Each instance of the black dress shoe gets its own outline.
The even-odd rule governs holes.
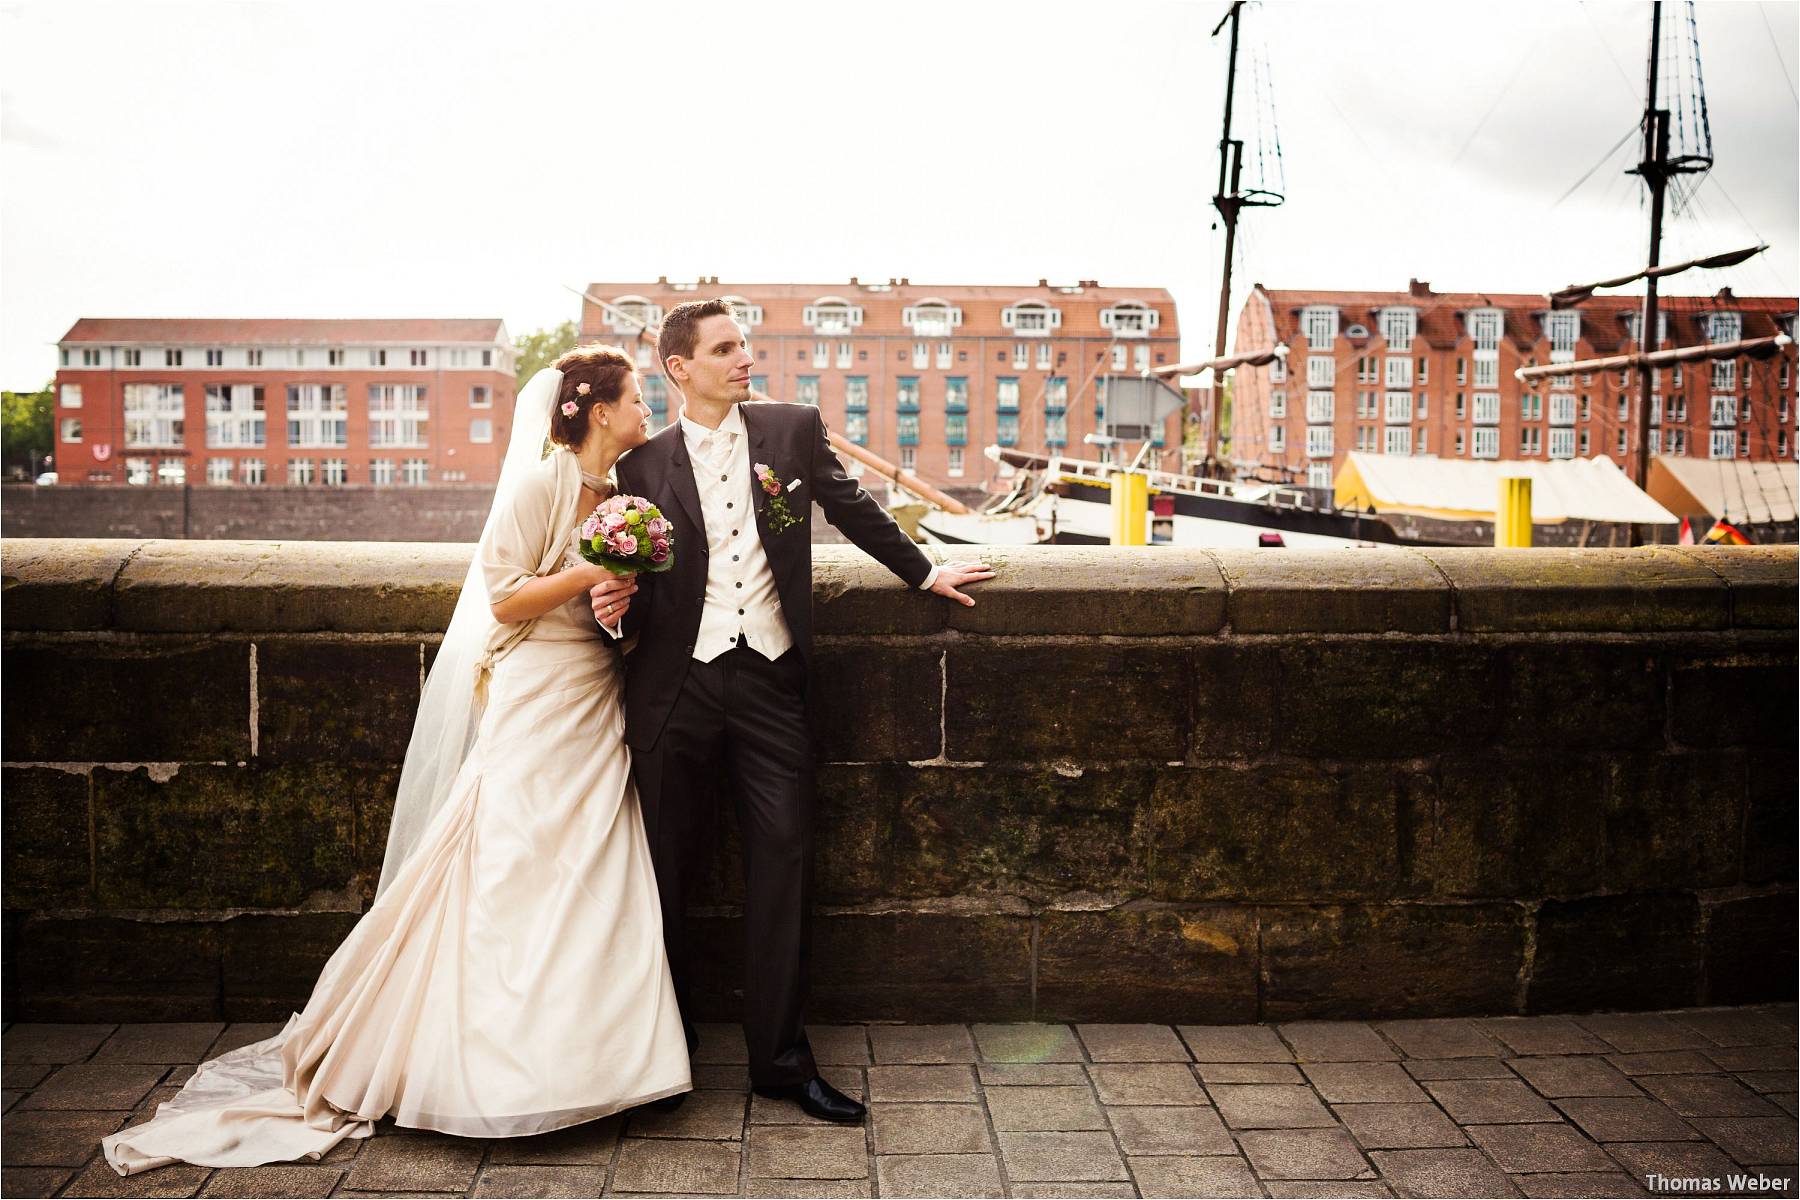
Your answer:
[[[768,1098],[792,1100],[797,1103],[806,1114],[816,1119],[848,1124],[861,1124],[865,1118],[866,1110],[863,1104],[841,1093],[820,1077],[816,1076],[805,1083],[767,1087],[752,1087],[755,1094]]]

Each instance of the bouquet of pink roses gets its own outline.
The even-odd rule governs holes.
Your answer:
[[[640,497],[616,495],[600,504],[579,526],[578,546],[583,558],[616,574],[658,573],[670,569],[674,560],[674,540],[670,523],[655,505]]]

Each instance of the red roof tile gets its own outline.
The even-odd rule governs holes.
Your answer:
[[[60,340],[65,343],[225,345],[301,345],[385,344],[494,343],[505,337],[503,322],[498,318],[456,319],[418,318],[367,319],[80,318]]]

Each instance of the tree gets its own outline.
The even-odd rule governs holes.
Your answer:
[[[541,329],[519,335],[514,338],[517,385],[521,387],[539,370],[547,366],[562,354],[575,347],[579,339],[577,323],[570,319],[551,329]]]
[[[50,383],[39,391],[30,393],[0,392],[0,460],[9,474],[33,479],[41,468],[44,457],[52,453],[54,425],[54,384]]]

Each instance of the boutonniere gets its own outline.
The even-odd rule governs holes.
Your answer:
[[[753,471],[763,492],[768,496],[763,507],[770,535],[778,534],[799,523],[800,519],[791,513],[784,492],[797,487],[800,481],[795,480],[785,485],[767,464],[758,463],[753,465]]]

